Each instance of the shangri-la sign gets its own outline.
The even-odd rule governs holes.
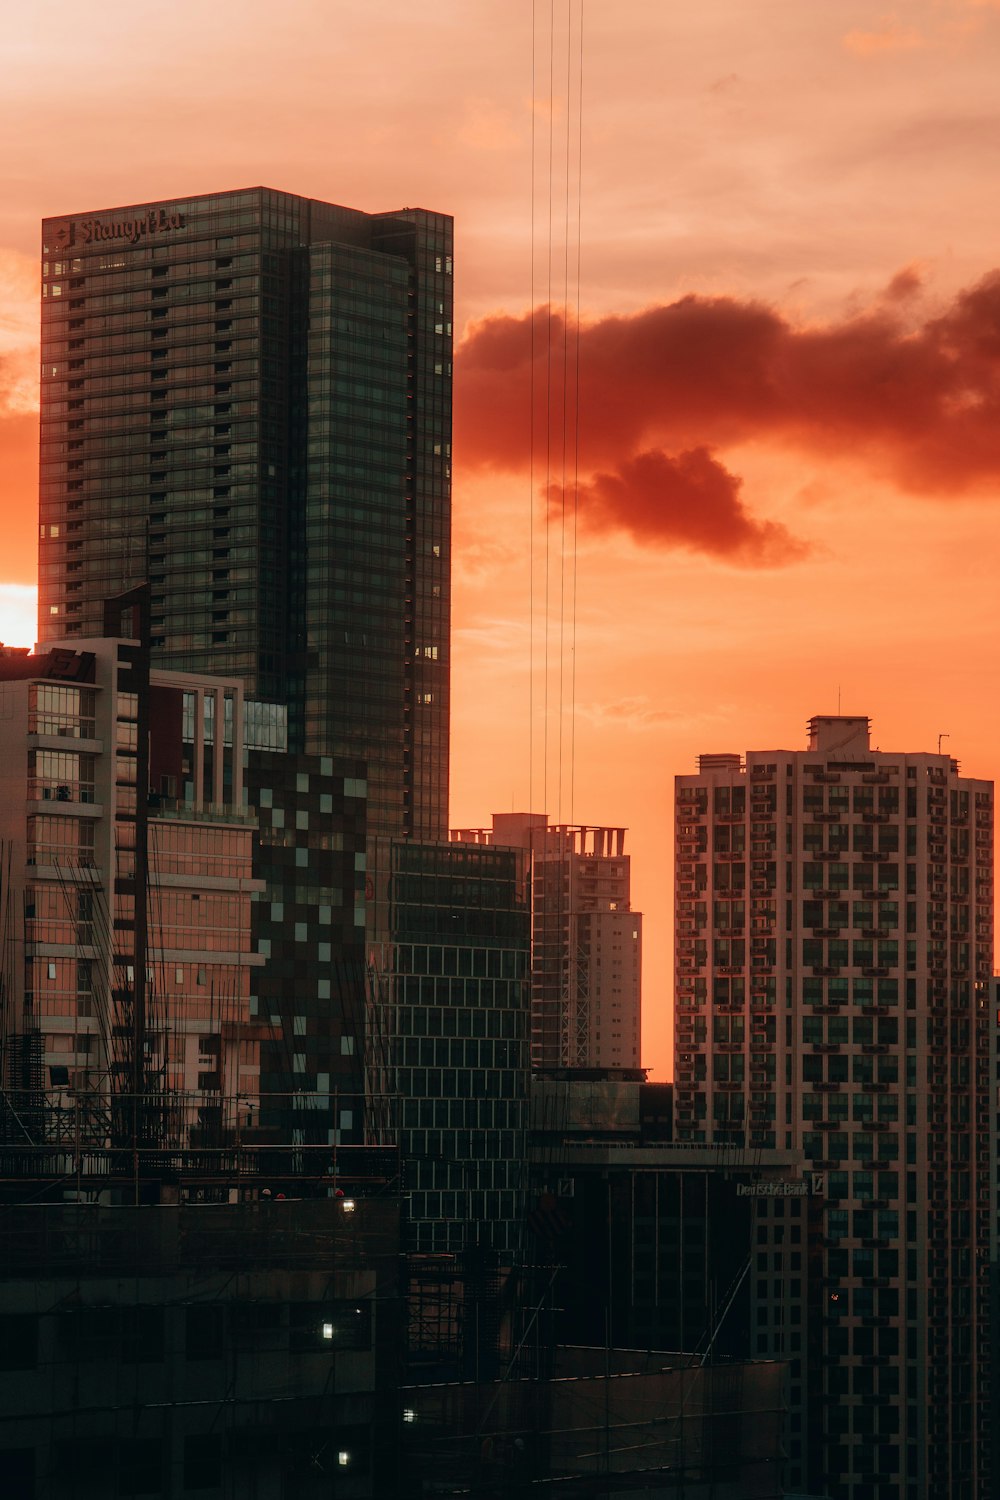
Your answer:
[[[56,241],[62,246],[78,243],[84,245],[100,241],[111,241],[124,239],[133,244],[143,239],[162,233],[179,230],[186,226],[183,213],[162,208],[149,208],[143,215],[122,219],[105,219],[93,218],[58,226]]]

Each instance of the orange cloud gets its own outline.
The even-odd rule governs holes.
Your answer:
[[[859,56],[870,57],[888,53],[921,49],[927,45],[927,38],[915,28],[905,26],[893,15],[884,18],[879,29],[871,31],[853,30],[843,38],[845,49]]]

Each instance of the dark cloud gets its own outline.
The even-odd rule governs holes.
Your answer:
[[[818,326],[797,326],[771,306],[756,301],[690,296],[628,316],[606,317],[583,326],[579,336],[579,434],[563,412],[562,370],[567,369],[571,417],[577,360],[576,336],[557,311],[542,309],[521,317],[498,315],[473,326],[459,347],[456,392],[456,457],[470,467],[523,472],[529,465],[529,433],[533,428],[535,474],[560,480],[579,460],[591,523],[637,529],[677,543],[684,504],[707,506],[705,519],[686,517],[686,544],[722,551],[724,487],[710,451],[753,440],[781,444],[820,460],[849,456],[909,492],[945,499],[964,493],[1000,492],[1000,270],[960,293],[940,312],[915,320],[914,298],[920,287],[919,271],[908,267],[893,279],[878,309]],[[749,556],[755,544],[747,529],[758,527],[732,491],[728,516],[733,551]],[[648,469],[657,467],[666,493],[676,494],[682,477],[688,500],[651,508]],[[769,544],[757,535],[761,556],[779,545],[772,532]],[[701,463],[703,486],[683,477]]]
[[[718,556],[744,566],[781,566],[802,556],[806,549],[778,523],[757,521],[745,510],[740,497],[741,482],[704,448],[695,448],[673,456],[653,449],[627,460],[613,473],[599,472],[578,488],[578,512],[582,525],[593,531],[626,530],[638,539],[687,548]],[[564,491],[558,484],[549,489],[550,514],[562,507]]]
[[[920,293],[923,288],[923,277],[918,266],[906,266],[893,276],[886,289],[885,296],[888,301],[897,303],[906,302]]]

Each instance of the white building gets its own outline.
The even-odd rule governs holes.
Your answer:
[[[827,1205],[823,1238],[812,1250],[811,1350],[790,1351],[781,1327],[771,1330],[771,1350],[797,1357],[808,1424],[809,1471],[824,1494],[861,1500],[980,1495],[986,1483],[989,1185],[989,986],[993,931],[993,784],[963,777],[951,756],[873,751],[866,717],[822,716],[810,720],[808,749],[701,756],[698,774],[676,778],[676,1134],[681,1141],[724,1144],[743,1156],[759,1148],[802,1149],[806,1164],[824,1174]]]

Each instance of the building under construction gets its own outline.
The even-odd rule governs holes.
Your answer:
[[[216,1500],[311,1500],[334,1495],[355,1500],[398,1493],[398,1198],[310,1200],[268,1199],[230,1204],[181,1203],[117,1208],[88,1203],[6,1205],[0,1212],[0,1411],[0,1462],[5,1500],[88,1500],[116,1496],[204,1494]]]

